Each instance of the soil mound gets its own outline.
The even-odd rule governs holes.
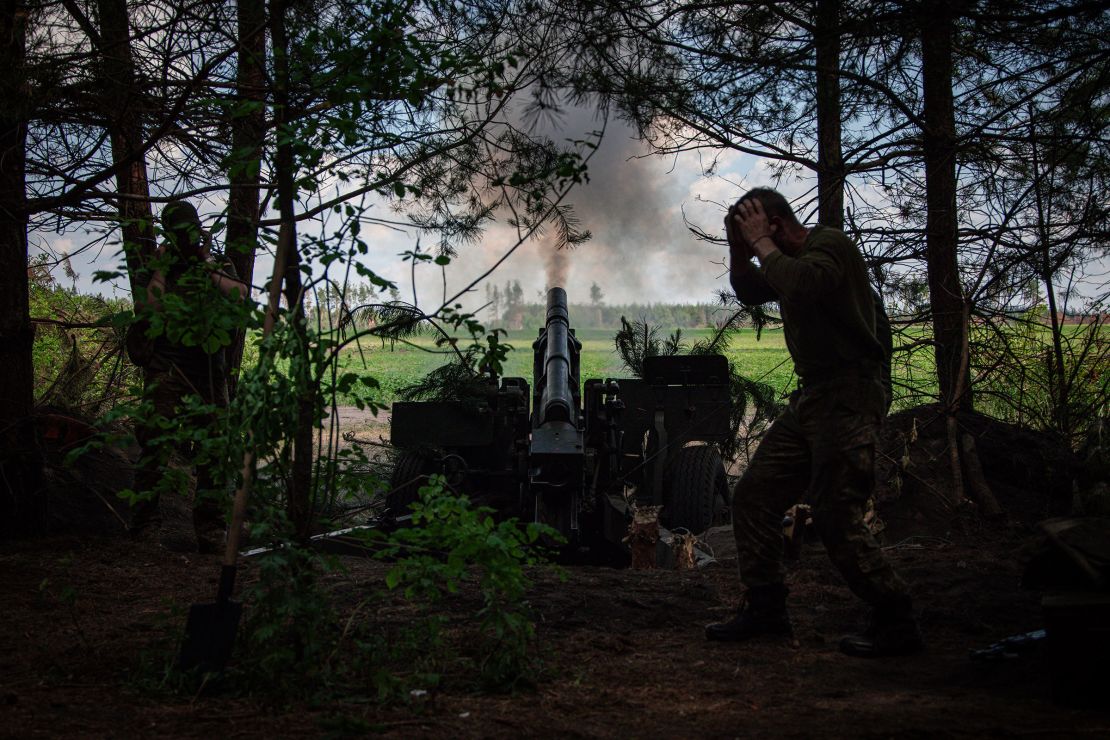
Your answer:
[[[923,534],[942,535],[951,530],[963,507],[953,505],[953,473],[949,455],[949,441],[943,409],[934,403],[890,415],[881,434],[876,463],[876,506],[887,528],[888,538]],[[975,412],[961,412],[957,417],[959,432],[973,439],[981,467],[981,478],[1000,505],[1003,515],[1027,526],[1046,518],[1069,513],[1077,485],[1085,478],[1084,462],[1059,437],[993,419]],[[966,486],[969,472],[962,470]]]

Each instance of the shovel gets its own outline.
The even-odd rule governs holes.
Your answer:
[[[254,458],[252,434],[248,434],[248,442],[242,463],[241,484],[235,496],[224,556],[221,567],[216,599],[215,603],[200,603],[191,605],[187,619],[184,638],[178,659],[178,669],[185,671],[199,669],[203,672],[214,672],[224,669],[231,655],[242,613],[242,604],[231,600],[237,572],[238,546],[253,477]],[[268,307],[263,326],[263,340],[270,335],[276,319],[285,266],[294,247],[294,232],[284,220],[280,228],[274,268],[269,287]]]
[[[222,670],[231,656],[242,612],[242,604],[231,599],[237,572],[237,561],[240,533],[243,523],[251,481],[251,470],[253,466],[253,455],[248,453],[244,458],[242,483],[235,496],[224,556],[221,566],[215,603],[198,603],[191,605],[187,619],[184,638],[178,660],[178,669],[184,671],[199,670],[206,673]]]

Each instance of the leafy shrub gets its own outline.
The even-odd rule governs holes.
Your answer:
[[[494,520],[491,509],[473,506],[466,497],[453,495],[441,476],[434,476],[413,505],[413,526],[386,534],[372,529],[366,533],[366,543],[378,559],[391,563],[385,578],[385,589],[400,594],[419,609],[422,616],[396,634],[387,635],[364,611],[365,605],[390,598],[385,591],[370,595],[344,617],[327,586],[328,577],[343,570],[340,562],[296,543],[283,511],[272,507],[258,513],[259,522],[252,527],[253,538],[271,543],[274,549],[258,558],[258,581],[244,594],[248,607],[235,674],[243,687],[277,696],[304,696],[308,685],[320,696],[372,690],[382,701],[439,685],[445,672],[455,669],[454,680],[487,690],[506,690],[534,680],[540,667],[535,655],[534,626],[525,595],[530,583],[524,568],[544,561],[539,539],[557,534],[543,525]],[[475,614],[479,639],[470,642],[464,626],[462,640],[477,647],[460,660],[445,633],[444,600],[469,582],[476,586],[483,604]]]
[[[1039,312],[1035,311],[999,326],[987,325],[978,331],[974,368],[980,373],[975,388],[977,408],[996,417],[1038,429],[1055,432],[1077,449],[1093,434],[1110,407],[1110,339],[1101,320],[1061,326],[1058,332],[1043,324]]]
[[[340,638],[339,621],[333,602],[320,582],[323,576],[340,568],[337,560],[297,544],[292,537],[292,530],[281,508],[267,508],[252,527],[252,538],[270,543],[274,549],[258,558],[259,580],[245,592],[245,600],[249,607],[243,638],[243,658],[238,669],[249,679],[245,684],[278,695],[303,694],[307,685],[323,691],[330,684],[329,665],[326,661]]]
[[[412,505],[412,527],[395,531],[388,539],[379,557],[397,559],[385,578],[388,589],[401,589],[406,597],[431,607],[441,601],[445,594],[456,594],[464,580],[475,579],[484,604],[477,613],[481,643],[477,668],[481,684],[487,688],[506,689],[533,678],[537,667],[533,654],[534,627],[525,597],[530,584],[523,567],[544,561],[539,544],[541,537],[557,539],[560,535],[548,526],[532,522],[523,526],[515,519],[495,521],[492,508],[474,507],[466,497],[451,494],[442,476],[432,476],[429,485],[420,488],[418,501]]]
[[[31,357],[35,373],[34,392],[36,403],[82,414],[93,418],[132,398],[130,388],[138,379],[138,372],[126,359],[124,352],[124,331],[131,308],[127,302],[82,294],[57,282],[45,260],[47,255],[42,255],[28,268],[30,312],[37,323]]]

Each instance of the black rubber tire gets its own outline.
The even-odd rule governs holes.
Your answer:
[[[669,529],[684,528],[695,534],[703,532],[713,525],[715,516],[720,506],[728,497],[728,484],[723,462],[717,449],[709,444],[682,448],[669,458],[664,475],[664,488],[662,522]]]
[[[400,452],[396,460],[390,482],[390,491],[386,497],[387,506],[392,517],[399,517],[410,513],[410,505],[418,500],[419,489],[427,484],[428,476],[436,472],[435,460],[432,454],[425,450],[408,449]]]

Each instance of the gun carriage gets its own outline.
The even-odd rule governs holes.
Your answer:
[[[573,548],[605,548],[620,544],[630,522],[632,506],[661,505],[663,525],[698,532],[709,527],[728,494],[725,471],[716,443],[725,441],[730,433],[727,359],[719,355],[646,357],[643,378],[589,379],[580,384],[580,343],[570,325],[567,295],[561,287],[548,292],[546,319],[533,346],[533,387],[522,377],[495,379],[472,399],[442,402],[396,402],[392,409],[391,439],[399,450],[388,501],[390,512],[401,520],[427,475],[442,473],[452,487],[507,516],[546,523],[559,531]]]

